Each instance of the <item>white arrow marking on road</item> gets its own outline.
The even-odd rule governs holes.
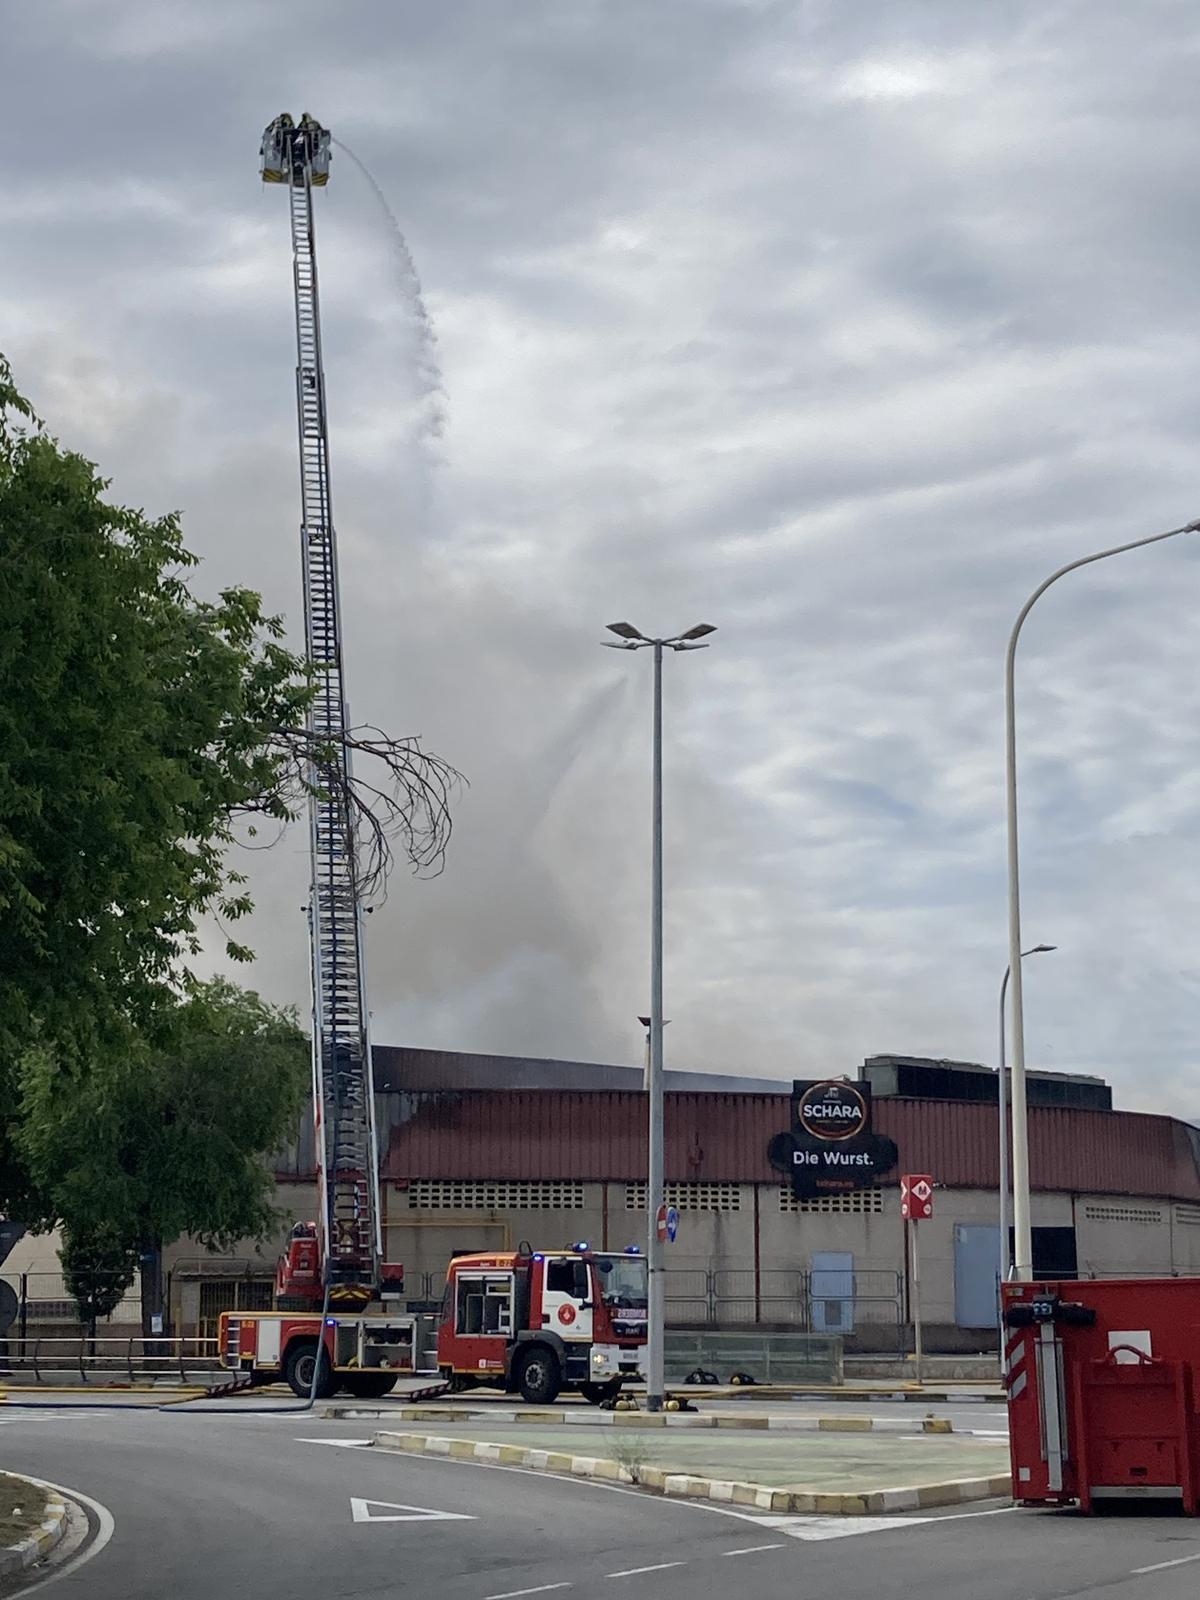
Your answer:
[[[476,1520],[472,1515],[454,1513],[398,1503],[383,1502],[354,1497],[350,1497],[353,1520],[357,1523]],[[382,1515],[371,1508],[380,1508]]]

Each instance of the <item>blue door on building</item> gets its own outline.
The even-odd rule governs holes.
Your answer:
[[[813,1252],[811,1257],[810,1294],[813,1331],[835,1334],[851,1333],[854,1329],[854,1260],[852,1252]]]
[[[955,1224],[954,1235],[955,1322],[959,1328],[972,1330],[996,1327],[998,1315],[998,1284],[1000,1257],[998,1226]]]

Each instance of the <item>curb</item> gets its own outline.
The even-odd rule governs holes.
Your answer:
[[[952,1385],[920,1385],[902,1380],[891,1383],[883,1382],[870,1386],[851,1384],[842,1386],[757,1384],[741,1386],[703,1386],[669,1385],[673,1393],[686,1394],[691,1398],[707,1398],[752,1400],[756,1398],[773,1400],[812,1399],[851,1403],[871,1400],[897,1402],[926,1402],[943,1404],[1006,1403],[1006,1392],[993,1383],[982,1382],[958,1388]]]
[[[525,1410],[490,1408],[485,1411],[446,1407],[406,1407],[365,1411],[352,1405],[331,1405],[321,1411],[322,1420],[359,1417],[408,1422],[444,1422],[501,1425],[520,1424],[659,1429],[801,1432],[872,1432],[911,1435],[915,1428],[928,1435],[954,1433],[952,1419],[928,1417],[920,1419],[862,1417],[858,1416],[734,1416],[682,1413],[618,1413],[570,1408]]]
[[[1011,1493],[1011,1479],[1008,1473],[983,1478],[951,1480],[938,1484],[859,1492],[823,1492],[800,1486],[771,1487],[748,1482],[710,1479],[648,1466],[634,1473],[615,1460],[476,1441],[382,1431],[373,1435],[373,1446],[385,1450],[480,1462],[638,1486],[665,1496],[713,1501],[773,1512],[848,1516],[912,1511],[990,1498]]]
[[[16,1544],[0,1549],[0,1578],[24,1571],[47,1556],[63,1540],[67,1525],[67,1506],[59,1495],[15,1473],[4,1472],[1,1476],[29,1484],[32,1490],[46,1494],[46,1513],[38,1529]]]

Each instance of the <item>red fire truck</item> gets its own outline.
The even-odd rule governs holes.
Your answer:
[[[250,1379],[256,1387],[285,1380],[299,1398],[307,1398],[312,1391],[320,1334],[324,1349],[315,1389],[316,1398],[326,1399],[341,1390],[357,1398],[378,1398],[390,1392],[400,1374],[412,1373],[422,1365],[422,1340],[433,1341],[433,1319],[409,1314],[393,1317],[329,1312],[322,1327],[321,1313],[273,1312],[222,1312],[219,1335],[221,1365]]]
[[[549,1404],[565,1389],[577,1391],[594,1405],[615,1397],[624,1382],[640,1379],[647,1321],[647,1263],[635,1246],[621,1253],[595,1252],[584,1242],[560,1251],[535,1251],[525,1244],[515,1252],[462,1255],[451,1260],[434,1350],[434,1318],[419,1314],[380,1315],[329,1311],[322,1324],[320,1312],[225,1312],[220,1319],[221,1364],[261,1385],[285,1380],[299,1397],[309,1396],[319,1343],[325,1347],[315,1393],[325,1399],[342,1390],[357,1398],[379,1398],[393,1389],[398,1376],[437,1367],[453,1391],[482,1386],[520,1393],[529,1402]],[[308,1225],[300,1224],[296,1232],[305,1240]],[[294,1239],[286,1263],[297,1251]]]
[[[437,1339],[437,1367],[455,1390],[484,1385],[518,1393],[528,1402],[549,1403],[565,1388],[580,1392],[593,1405],[616,1396],[623,1382],[643,1376],[642,1351],[647,1336],[648,1263],[635,1246],[621,1253],[593,1252],[585,1242],[562,1251],[534,1251],[526,1246],[514,1252],[458,1256],[450,1264]]]

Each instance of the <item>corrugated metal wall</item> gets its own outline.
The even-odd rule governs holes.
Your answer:
[[[377,1096],[383,1171],[385,1178],[638,1180],[646,1167],[645,1098],[636,1092],[538,1090],[386,1092]],[[1128,1194],[1200,1200],[1200,1177],[1195,1130],[1170,1118],[1130,1113],[1033,1108],[1030,1112],[1031,1177],[1035,1188],[1064,1192]],[[701,1093],[666,1095],[667,1180],[777,1181],[765,1157],[769,1138],[788,1126],[790,1111],[787,1095]],[[875,1106],[877,1129],[897,1142],[902,1170],[931,1172],[939,1182],[955,1188],[991,1188],[998,1183],[996,1107],[957,1102],[880,1099]],[[279,1160],[281,1178],[307,1176],[312,1170],[311,1129]]]

